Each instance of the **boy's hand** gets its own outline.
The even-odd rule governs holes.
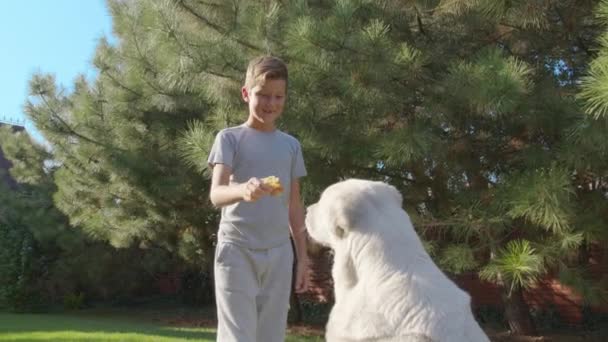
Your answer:
[[[262,197],[271,193],[272,189],[257,178],[253,177],[243,184],[243,200],[247,202],[253,202]]]
[[[295,293],[303,293],[308,291],[310,283],[308,268],[309,263],[308,258],[297,262],[296,268],[295,287]]]
[[[269,176],[261,179],[262,183],[268,186],[271,190],[271,195],[274,196],[280,195],[283,191],[283,188],[278,177],[274,176]]]

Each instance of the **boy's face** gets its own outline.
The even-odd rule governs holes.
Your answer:
[[[274,128],[274,122],[279,118],[283,111],[286,99],[286,81],[279,79],[268,79],[262,85],[257,85],[249,89],[242,87],[242,96],[244,101],[248,103],[249,111],[249,120],[253,120],[255,124],[261,124],[262,127],[270,128]]]

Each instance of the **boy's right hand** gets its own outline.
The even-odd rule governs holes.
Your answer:
[[[272,189],[270,186],[264,184],[260,179],[253,177],[243,184],[243,200],[247,202],[253,202],[262,197],[271,193]]]

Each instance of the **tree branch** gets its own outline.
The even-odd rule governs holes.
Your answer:
[[[264,52],[264,50],[256,46],[251,44],[231,35],[219,25],[213,23],[203,16],[197,13],[194,9],[189,6],[182,0],[180,0],[177,4],[183,9],[187,12],[201,21],[207,26],[210,27],[219,33],[228,37],[238,43],[246,47],[259,52]]]
[[[119,148],[115,147],[104,144],[77,132],[54,110],[46,98],[45,94],[40,94],[40,97],[50,112],[52,117],[59,121],[62,126],[68,131],[68,134],[75,136],[83,140],[93,144],[99,146],[112,149],[117,149],[122,150]]]

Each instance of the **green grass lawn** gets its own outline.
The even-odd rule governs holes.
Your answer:
[[[215,341],[215,329],[207,328],[178,327],[164,322],[171,321],[176,317],[182,317],[174,321],[185,323],[193,316],[205,319],[206,312],[173,311],[169,309],[145,310],[126,309],[128,310],[84,310],[69,314],[12,314],[0,312],[0,341],[126,341],[130,342],[163,341],[185,341],[189,340],[204,341]],[[554,332],[547,335],[550,341],[559,342],[584,342],[607,341],[608,331],[608,325],[604,324],[592,331],[568,331]],[[537,339],[526,339],[510,338],[504,329],[495,331],[488,329],[494,341],[537,341]],[[292,342],[316,342],[323,341],[323,337],[292,334],[285,341]],[[306,333],[312,333],[305,329],[297,330]],[[317,330],[313,332],[318,334],[323,331]],[[193,326],[198,324],[189,324]]]
[[[71,314],[18,314],[0,313],[0,341],[131,341],[135,342],[146,341],[157,341],[161,342],[194,340],[201,341],[215,341],[215,330],[208,328],[188,328],[174,327],[123,316],[102,315],[98,317],[90,314],[81,315]],[[300,336],[290,335],[286,340],[291,342],[322,341],[321,337]]]

